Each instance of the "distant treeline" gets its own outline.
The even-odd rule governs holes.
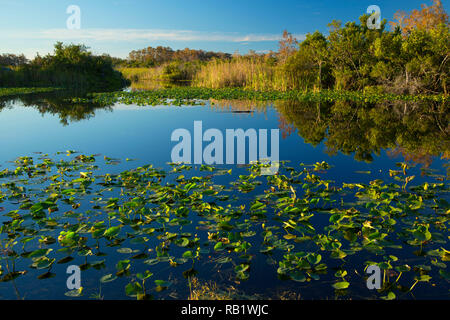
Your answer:
[[[118,60],[107,55],[97,56],[88,51],[88,48],[83,45],[76,45],[72,44],[68,45],[59,42],[55,44],[54,53],[42,57],[38,55],[31,61],[27,60],[23,55],[4,54],[0,56],[0,87],[62,87],[80,89],[112,90],[120,88],[130,83],[114,67]]]
[[[150,47],[140,50],[130,52],[129,57],[122,65],[129,67],[151,67],[160,66],[168,62],[177,61],[185,62],[202,61],[208,61],[214,58],[219,59],[230,59],[232,55],[228,53],[205,51],[186,48],[182,50],[174,50],[169,47],[158,46],[157,48]]]
[[[15,67],[29,63],[29,61],[23,54],[19,55],[11,54],[1,54],[0,57],[0,66],[10,66]]]

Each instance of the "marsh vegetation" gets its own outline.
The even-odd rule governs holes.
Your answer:
[[[68,151],[55,158],[42,154],[36,157],[21,157],[15,160],[15,168],[0,171],[3,220],[1,230],[2,262],[1,281],[13,283],[20,299],[20,283],[35,278],[48,283],[65,264],[77,262],[90,281],[80,290],[65,292],[70,297],[93,293],[102,285],[105,296],[112,292],[121,297],[129,296],[140,299],[170,297],[186,298],[193,277],[205,277],[242,288],[249,279],[257,280],[263,274],[252,270],[264,269],[265,284],[279,282],[288,289],[295,286],[304,298],[315,298],[314,292],[320,287],[320,298],[357,297],[390,299],[421,296],[414,287],[420,287],[433,296],[446,293],[445,286],[433,286],[448,281],[446,266],[450,254],[444,247],[447,241],[449,203],[445,200],[449,191],[446,182],[431,182],[415,185],[407,164],[401,163],[391,170],[389,181],[374,180],[369,183],[350,183],[336,184],[325,176],[330,165],[324,162],[296,167],[283,165],[279,175],[260,177],[261,165],[255,163],[237,173],[209,166],[195,167],[172,163],[168,172],[148,165],[117,173],[99,173],[99,166],[112,166],[116,160],[106,157],[101,165],[97,158]],[[383,289],[373,293],[365,288],[365,268],[375,264],[384,271]],[[215,181],[224,175],[226,183]],[[192,299],[202,294],[197,290]]]
[[[367,14],[359,22],[331,23],[328,37],[316,31],[300,43],[286,30],[278,52],[243,55],[161,47],[133,51],[127,60],[91,54],[85,46],[56,43],[55,53],[29,61],[22,55],[0,55],[0,68],[0,233],[0,296],[8,298],[177,299],[422,299],[447,297],[449,288],[449,174],[450,138],[448,93],[450,57],[449,19],[438,0],[433,5],[410,13],[398,13],[390,31],[385,20],[378,31],[367,28]],[[280,128],[281,169],[273,176],[261,176],[262,163],[211,166],[170,163],[170,132],[179,127],[189,127],[199,118],[218,128]],[[64,285],[68,265],[78,265],[82,272],[82,289],[68,291]],[[383,284],[380,290],[367,290],[367,267],[375,265],[382,270]]]

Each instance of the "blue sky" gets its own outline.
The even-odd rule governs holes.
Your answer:
[[[382,17],[390,21],[397,10],[409,11],[420,7],[420,3],[432,3],[428,0],[330,0],[320,1],[306,0],[122,0],[0,0],[0,53],[23,53],[31,59],[37,52],[44,54],[51,52],[56,41],[62,41],[66,43],[83,43],[89,46],[94,53],[108,53],[114,56],[126,57],[131,50],[160,45],[169,46],[175,49],[190,48],[219,51],[247,53],[250,49],[260,52],[277,49],[279,39],[284,29],[294,34],[300,39],[306,34],[317,30],[327,33],[327,24],[333,20],[354,21],[365,12],[370,5],[379,5]],[[78,5],[81,10],[81,30],[67,30],[66,22],[70,15],[65,12],[69,5]],[[450,1],[444,0],[444,6],[448,13]]]

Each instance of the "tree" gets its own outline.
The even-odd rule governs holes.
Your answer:
[[[301,43],[297,52],[288,58],[285,64],[284,69],[288,76],[294,84],[293,87],[306,89],[314,87],[320,90],[323,86],[323,84],[330,85],[331,74],[329,68],[325,67],[328,61],[328,44],[326,38],[319,32],[317,31],[312,34],[307,34],[306,39]]]
[[[389,23],[394,27],[398,27],[402,30],[403,36],[409,34],[415,29],[426,30],[430,30],[441,24],[444,24],[448,26],[449,18],[443,7],[441,0],[432,0],[433,5],[429,7],[425,4],[421,4],[421,10],[415,9],[409,14],[403,11],[398,11],[394,16],[395,20]]]
[[[279,41],[279,50],[278,55],[281,63],[285,63],[289,57],[295,53],[298,48],[298,40],[290,33],[286,30],[284,30],[282,38],[283,39]]]
[[[157,48],[149,47],[144,49],[131,51],[129,54],[127,65],[134,67],[149,67],[160,66],[175,61],[189,62],[200,61],[208,61],[215,58],[222,59],[230,59],[231,55],[226,53],[218,52],[206,52],[202,50],[198,50],[186,48],[181,50],[176,50],[176,51],[169,47],[158,46]]]
[[[61,42],[56,42],[53,54],[49,54],[43,57],[38,56],[29,64],[20,67],[17,71],[21,76],[26,85],[46,85],[68,87],[108,89],[119,88],[123,87],[127,83],[121,74],[113,68],[113,61],[111,57],[94,55],[88,50],[89,48],[82,44],[70,44],[66,45]]]
[[[302,42],[301,47],[308,51],[309,51],[309,55],[311,59],[318,69],[316,86],[317,86],[319,90],[322,89],[323,75],[323,69],[324,65],[328,62],[328,44],[326,39],[321,32],[316,31],[313,35],[308,34],[304,42]]]
[[[2,54],[4,55],[0,55],[0,66],[10,66],[15,67],[26,64],[30,61],[22,54],[21,55],[9,54]]]
[[[370,76],[373,67],[377,61],[371,50],[371,45],[387,31],[385,29],[386,21],[382,21],[380,30],[372,30],[367,27],[368,14],[360,17],[360,23],[352,22],[347,22],[343,28],[339,21],[334,21],[329,25],[330,29],[330,33],[328,37],[329,46],[328,50],[330,63],[332,67],[335,80],[335,87],[339,90],[360,90],[374,83]]]
[[[407,75],[406,82],[414,80],[415,84],[415,91],[430,93],[442,92],[447,93],[449,80],[450,68],[450,35],[449,28],[442,24],[430,30],[420,29],[413,29],[403,43],[402,48],[403,53],[406,57],[407,62],[405,66]]]

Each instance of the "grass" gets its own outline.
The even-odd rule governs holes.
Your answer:
[[[211,281],[201,282],[198,278],[194,277],[190,279],[190,293],[189,300],[232,300],[236,295],[236,290],[233,286],[228,287],[226,291],[219,288],[219,285],[215,282]]]
[[[125,78],[133,82],[139,82],[149,80],[156,80],[160,79],[163,73],[163,68],[161,67],[147,68],[142,67],[139,67],[135,68],[121,68],[117,69]]]
[[[215,59],[207,63],[199,63],[188,66],[174,62],[174,70],[181,69],[186,71],[183,80],[192,80],[194,86],[216,89],[221,88],[237,87],[256,90],[276,90],[285,91],[292,86],[293,81],[290,81],[290,77],[283,71],[283,68],[268,64],[261,59],[245,57],[242,57],[231,60],[223,60]],[[132,68],[123,67],[118,69],[123,75],[127,79],[134,83],[138,83],[142,81],[167,79],[168,66],[171,64],[149,68],[142,67]]]
[[[201,87],[213,88],[214,89],[230,87],[238,87],[256,90],[262,90],[273,89],[285,91],[288,86],[286,79],[282,74],[281,69],[254,59],[248,59],[241,58],[230,60],[214,60],[205,65],[203,65],[194,78],[194,85]]]

